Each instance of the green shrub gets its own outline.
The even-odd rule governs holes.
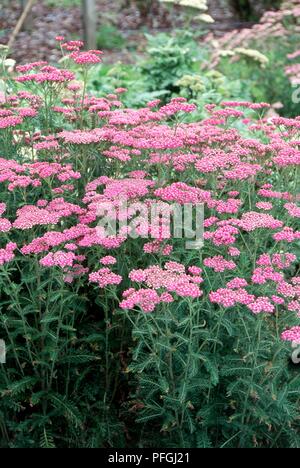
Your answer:
[[[108,24],[102,24],[98,30],[97,35],[97,46],[100,50],[103,49],[113,50],[114,49],[122,49],[126,44],[125,40],[123,36],[114,25]]]

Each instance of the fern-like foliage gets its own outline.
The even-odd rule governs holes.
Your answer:
[[[227,313],[217,309],[213,314],[187,302],[179,307],[171,305],[152,316],[136,313],[133,334],[135,345],[132,351],[132,362],[127,370],[132,375],[133,397],[133,409],[136,414],[136,421],[143,429],[140,443],[146,447],[152,434],[160,434],[155,443],[160,447],[197,447],[201,448],[218,447],[273,447],[298,446],[300,441],[299,420],[300,413],[299,402],[300,375],[298,369],[291,373],[288,363],[289,355],[288,348],[274,336],[274,324],[266,317],[255,317],[242,310],[229,318]]]

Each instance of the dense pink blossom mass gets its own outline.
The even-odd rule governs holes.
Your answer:
[[[300,54],[300,0],[268,1],[272,10],[262,15],[257,25],[220,33],[218,23],[207,28],[201,21],[212,22],[210,0],[132,0],[113,2],[83,2],[83,12],[94,3],[99,21],[96,42],[111,49],[105,54],[65,34],[79,28],[80,2],[29,2],[34,17],[45,11],[45,41],[54,43],[57,50],[50,53],[37,39],[40,20],[19,34],[15,44],[29,33],[37,47],[27,52],[29,64],[20,60],[25,41],[13,60],[13,51],[0,44],[0,448],[158,447],[161,460],[174,464],[191,461],[189,448],[269,448],[300,447],[300,371],[300,118],[299,114]],[[18,15],[18,1],[11,1],[0,7],[1,43]],[[137,26],[147,18],[149,28],[128,63],[114,63],[115,56],[127,58],[141,32]],[[259,14],[256,3],[224,0],[216,5],[227,13],[243,3]],[[174,20],[173,32],[150,33],[159,28],[161,18],[167,30]],[[183,458],[164,450],[168,447],[184,449]],[[53,35],[56,18],[64,20]]]
[[[129,109],[122,104],[122,97],[128,90],[118,87],[114,93],[99,97],[89,95],[83,85],[75,81],[74,65],[87,74],[90,67],[101,62],[101,50],[81,51],[83,44],[79,41],[64,42],[64,38],[58,35],[57,40],[65,54],[64,64],[72,64],[72,71],[37,62],[18,66],[15,82],[21,89],[0,105],[0,134],[10,141],[14,151],[7,154],[2,150],[0,161],[0,181],[2,188],[0,203],[0,229],[1,235],[0,264],[13,268],[21,258],[30,258],[37,263],[44,273],[52,269],[70,289],[77,284],[118,300],[120,309],[155,313],[177,302],[195,303],[200,308],[243,310],[243,316],[265,314],[269,316],[292,312],[296,318],[300,316],[300,283],[296,249],[300,239],[300,218],[298,172],[300,161],[300,146],[295,139],[300,129],[299,119],[274,118],[266,120],[263,116],[270,104],[231,101],[205,106],[205,118],[199,119],[197,106],[182,97],[174,97],[167,104],[155,99],[141,108]],[[175,222],[171,207],[175,205],[204,205],[204,247],[199,251],[189,252],[185,250],[185,239],[175,237],[167,221]],[[119,232],[106,233],[99,220],[104,214],[119,228]],[[300,341],[298,326],[282,331],[282,340]],[[160,209],[159,222],[153,222],[147,216],[155,207]],[[46,127],[36,130],[38,118],[51,115]]]
[[[296,326],[282,333],[282,339],[286,341],[291,341],[297,344],[300,344],[300,327],[298,326]]]

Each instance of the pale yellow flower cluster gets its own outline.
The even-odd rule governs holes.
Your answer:
[[[195,17],[195,20],[198,20],[208,24],[214,23],[215,22],[213,18],[210,15],[206,14],[200,14]]]
[[[263,54],[258,51],[259,50],[253,49],[248,49],[240,47],[235,49],[234,48],[234,52],[239,55],[243,55],[247,57],[251,58],[256,61],[260,63],[260,64],[263,68],[269,63],[269,59]]]
[[[8,47],[5,45],[0,44],[0,67],[2,67],[6,68],[8,72],[12,72],[16,63],[16,61],[12,59],[8,59],[7,57],[8,51]]]
[[[198,9],[203,11],[207,11],[208,7],[207,4],[207,0],[160,0],[161,2],[168,3],[172,3],[176,5],[188,7]]]
[[[231,57],[242,56],[250,58],[259,63],[262,68],[266,68],[265,67],[269,62],[269,58],[257,50],[255,49],[246,48],[240,47],[238,47],[231,50],[225,49],[218,50],[218,56],[221,57]]]
[[[176,85],[182,88],[186,88],[190,89],[194,92],[197,93],[205,91],[205,85],[203,81],[200,76],[194,75],[184,75],[181,79],[177,81]]]
[[[174,5],[195,9],[203,11],[208,11],[207,0],[160,0],[161,2],[166,3],[171,3]],[[208,24],[214,23],[214,20],[209,14],[203,13],[202,14],[195,16],[194,19]]]
[[[6,45],[0,44],[0,59],[5,59],[8,53],[8,47]]]

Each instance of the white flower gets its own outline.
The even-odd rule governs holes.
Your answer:
[[[204,11],[208,11],[207,0],[159,0],[162,2],[168,3],[172,3],[176,5],[184,6],[197,9]]]
[[[221,50],[220,49],[219,54],[222,57],[226,57],[233,56],[236,54],[231,50]]]
[[[269,63],[269,58],[264,55],[257,50],[253,49],[248,49],[240,47],[241,48],[238,48],[234,49],[234,52],[240,55],[243,55],[253,59],[254,60],[260,63],[262,67],[266,67],[264,66]]]
[[[206,14],[200,14],[195,17],[195,19],[206,23],[211,24],[215,22],[213,18],[210,15]]]
[[[12,59],[8,59],[4,60],[4,66],[10,69],[13,69],[16,63],[16,61]]]

